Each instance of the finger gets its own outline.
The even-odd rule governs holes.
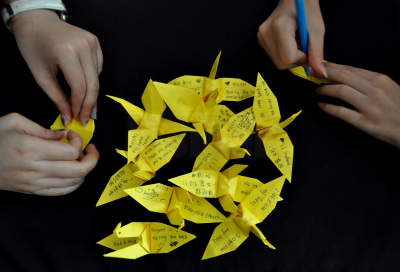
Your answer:
[[[296,41],[295,34],[296,29],[294,24],[289,23],[284,23],[280,28],[275,34],[276,40],[276,46],[278,49],[280,60],[283,64],[283,65],[288,66],[294,64],[298,66],[305,62],[307,62],[307,58],[306,54],[298,49],[298,45]]]
[[[316,92],[319,95],[323,95],[332,97],[340,99],[347,103],[351,104],[352,105],[359,110],[363,110],[367,108],[368,106],[368,98],[367,96],[348,86],[343,84],[338,84],[336,85],[326,85],[317,89]]]
[[[64,74],[66,80],[68,84],[71,88],[71,92],[72,112],[74,117],[78,119],[86,93],[86,85],[85,76],[80,63],[78,55],[74,55],[64,62],[60,63],[60,67]]]
[[[35,157],[35,161],[41,162],[38,166],[42,172],[47,172],[51,165],[47,164],[47,162],[52,161],[62,161],[60,162],[69,161],[75,161],[79,159],[81,152],[81,148],[75,147],[69,143],[57,141],[53,141],[36,138],[37,139],[31,139],[35,152],[36,156]]]
[[[96,103],[93,109],[91,117],[96,120],[97,120],[97,114],[98,112],[97,107],[97,103]]]
[[[99,91],[99,87],[98,72],[92,57],[85,52],[81,52],[79,56],[80,60],[83,70],[85,78],[86,84],[86,94],[82,106],[80,113],[80,120],[83,125],[87,124],[92,114],[95,105],[97,101]]]
[[[8,115],[7,115],[9,126],[14,129],[22,133],[48,140],[59,140],[65,137],[67,130],[63,129],[53,131],[45,128],[17,113],[13,113]]]
[[[52,161],[48,162],[46,169],[42,170],[44,171],[46,170],[47,174],[45,177],[54,178],[83,178],[94,168],[97,163],[99,159],[99,153],[92,143],[86,149],[86,155],[79,161],[66,161],[60,162]]]
[[[274,63],[278,69],[282,70],[286,69],[290,69],[299,66],[296,64],[294,64],[286,66],[281,62],[279,57],[279,53],[274,43],[273,46],[268,46],[267,44],[260,33],[257,34],[259,44],[267,53],[270,58]]]
[[[56,188],[61,188],[68,187],[76,185],[83,182],[83,178],[43,178],[38,180],[37,181],[37,185],[40,189],[37,190],[45,189]]]
[[[98,70],[98,74],[99,76],[102,71],[103,65],[103,55],[99,41],[97,37],[95,35],[96,45],[97,66]]]
[[[314,16],[307,17],[308,35],[309,39],[308,48],[308,61],[312,69],[318,74],[327,78],[327,72],[323,64],[324,54],[324,42],[325,28],[322,16],[318,2],[314,4],[307,7]]]
[[[56,196],[65,195],[70,193],[74,191],[80,187],[83,183],[84,179],[81,179],[83,180],[79,183],[68,187],[56,188],[45,188],[34,192],[34,194],[38,195],[47,196]]]
[[[80,151],[77,153],[80,154],[80,152],[82,149],[82,144],[83,140],[82,140],[81,136],[72,130],[70,130],[67,135],[68,144],[75,150],[76,150]],[[77,159],[78,157],[74,158]]]
[[[71,122],[73,116],[71,108],[71,104],[69,102],[58,81],[54,72],[49,69],[51,68],[43,68],[37,69],[32,70],[37,83],[54,103],[64,118],[65,122],[63,122],[64,126]]]
[[[360,129],[361,129],[363,123],[362,114],[356,111],[348,109],[348,108],[320,102],[318,105],[323,111],[348,123]]]
[[[324,64],[328,74],[328,79],[340,83],[342,83],[351,87],[362,93],[367,94],[371,91],[371,85],[368,79],[368,77],[372,78],[373,72],[368,71],[348,66],[331,63],[326,62]]]

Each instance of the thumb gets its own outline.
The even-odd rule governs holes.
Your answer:
[[[58,130],[53,131],[45,128],[32,121],[21,115],[15,113],[10,116],[11,120],[11,124],[14,129],[22,133],[23,133],[34,136],[44,139],[53,140],[60,140],[66,136],[67,132],[68,131],[64,129]]]

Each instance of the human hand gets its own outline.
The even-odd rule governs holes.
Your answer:
[[[67,135],[68,143],[58,141],[65,136],[67,130],[53,131],[44,128],[24,117],[15,113],[0,117],[0,189],[5,190],[31,194],[50,196],[63,195],[70,193],[77,189],[83,182],[86,175],[94,168],[98,161],[99,157],[99,153],[93,144],[89,145],[86,149],[86,155],[81,151],[82,143],[81,137],[73,131],[69,131]]]
[[[318,104],[322,110],[331,115],[341,119],[349,123],[359,129],[381,140],[400,148],[400,86],[387,76],[382,74],[352,67],[335,64],[327,62],[325,64],[328,74],[328,79],[340,83],[333,85],[327,85],[317,88],[316,93],[319,95],[324,95],[340,99],[354,106],[354,109],[323,103]]]
[[[325,28],[318,0],[304,0],[306,15],[306,19],[308,34],[308,59],[305,53],[299,50],[299,45],[296,40],[297,20],[295,0],[281,0],[276,8],[263,24],[259,28],[257,36],[259,44],[267,53],[278,69],[290,69],[301,65],[305,67],[309,66],[318,74],[326,77],[326,71],[323,65],[323,59],[324,53],[323,49]]]
[[[70,123],[73,117],[81,121],[83,125],[86,125],[90,117],[97,119],[97,100],[99,89],[99,83],[98,76],[102,70],[103,60],[102,51],[97,37],[86,31],[61,21],[55,12],[50,10],[30,10],[32,11],[23,12],[12,18],[10,25],[21,53],[28,65],[36,81],[54,103],[62,114],[64,125]],[[72,108],[57,79],[58,70],[61,69],[67,82],[71,88],[71,96]]]

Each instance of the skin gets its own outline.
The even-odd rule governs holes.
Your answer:
[[[98,161],[99,157],[99,153],[93,144],[88,145],[85,151],[86,155],[81,151],[82,143],[81,137],[73,131],[69,131],[67,135],[68,143],[58,141],[66,135],[66,130],[62,131],[52,131],[44,128],[17,113],[13,113],[0,118],[0,151],[2,155],[0,158],[0,189],[22,193],[49,196],[64,195],[72,192],[78,188],[83,182],[86,175],[94,168]]]
[[[318,0],[305,0],[307,26],[309,37],[309,44],[308,57],[298,49],[299,47],[296,37],[297,26],[295,4],[293,0],[281,0],[276,8],[264,23],[260,26],[257,36],[260,45],[279,69],[289,69],[300,65],[305,67],[311,65],[313,77],[324,77],[338,83],[317,88],[316,94],[338,98],[353,106],[353,109],[325,103],[317,103],[324,112],[341,119],[359,129],[383,141],[400,148],[400,86],[385,75],[357,68],[331,63],[323,63],[323,42],[325,29]]]
[[[103,57],[98,39],[90,33],[61,21],[56,13],[50,10],[33,10],[18,14],[12,18],[9,24],[21,53],[28,65],[37,82],[59,109],[66,125],[75,117],[85,125],[91,117],[97,119],[97,100],[99,88],[98,76],[101,72],[103,63]],[[88,145],[85,150],[86,155],[81,151],[82,143],[81,137],[73,131],[54,131],[46,129],[15,112],[0,118],[0,175],[0,189],[22,193],[49,196],[65,195],[74,191],[82,184],[86,176],[97,164],[99,157],[99,153],[93,144]],[[57,74],[61,69],[71,89],[71,104],[57,81]],[[66,135],[69,143],[60,142]],[[2,2],[6,5],[15,1],[10,0]]]
[[[103,57],[101,48],[98,40],[96,36],[82,29],[78,28],[60,20],[58,16],[53,10],[32,10],[18,14],[12,18],[9,25],[15,37],[19,50],[27,63],[35,79],[38,84],[55,104],[65,119],[64,125],[70,123],[73,117],[81,121],[82,125],[86,125],[90,117],[97,120],[97,101],[99,90],[99,81],[98,77],[102,70],[103,62]],[[66,80],[71,89],[71,104],[60,86],[57,78],[58,70],[62,70]]]
[[[299,50],[299,45],[296,39],[297,23],[295,0],[281,0],[276,8],[263,24],[259,28],[257,36],[260,45],[267,53],[278,69],[290,69],[301,65],[305,67],[310,65],[313,71],[322,76],[326,76],[327,72],[323,64],[323,49],[325,28],[320,9],[318,0],[305,0],[306,20],[309,37],[309,42],[308,59],[305,53]]]

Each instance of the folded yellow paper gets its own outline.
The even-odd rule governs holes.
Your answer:
[[[212,198],[218,198],[225,195],[230,195],[233,201],[240,202],[254,189],[264,184],[257,179],[252,178],[239,175],[239,173],[249,166],[236,164],[221,172],[212,170],[201,170],[192,172],[184,175],[169,179],[169,181],[182,188],[199,197]]]
[[[255,88],[250,84],[240,79],[234,78],[223,78],[215,79],[218,66],[221,54],[221,51],[217,57],[211,70],[209,77],[201,76],[188,76],[188,75],[179,77],[169,82],[168,84],[176,86],[184,87],[189,88],[196,91],[199,96],[205,101],[209,99],[211,94],[217,89],[218,94],[216,98],[216,102],[219,103],[222,101],[240,101],[254,96],[254,92]]]
[[[125,192],[150,211],[160,213],[165,213],[167,216],[171,224],[184,226],[184,219],[197,223],[211,223],[224,222],[227,218],[221,213],[211,204],[203,198],[200,198],[179,187],[171,187],[159,183],[125,190]]]
[[[162,114],[166,108],[166,105],[156,88],[152,80],[150,80],[145,89],[142,96],[142,102],[146,111],[122,99],[112,96],[108,96],[122,105],[138,125],[138,128],[128,132],[128,163],[133,161],[157,136],[167,134],[186,131],[190,132],[195,130],[181,124],[162,118]]]
[[[51,127],[50,126],[51,130],[59,130],[61,129],[72,130],[81,136],[82,140],[82,150],[84,150],[89,143],[91,139],[93,136],[95,128],[94,119],[89,118],[89,121],[86,126],[83,126],[80,121],[73,118],[71,122],[64,127],[63,123],[61,119],[61,115],[59,115]],[[60,141],[67,142],[68,142],[67,138],[65,137]]]
[[[213,138],[212,142],[206,146],[196,159],[192,171],[197,171],[202,169],[220,171],[225,164],[231,159],[243,158],[246,153],[250,155],[247,150],[240,147],[251,134],[253,131],[255,124],[255,120],[252,107],[251,107],[231,117],[222,128],[219,122],[214,125]]]
[[[329,84],[336,83],[329,80],[321,78],[317,78],[310,76],[312,75],[308,76],[307,75],[305,72],[304,67],[300,66],[296,67],[288,70],[292,73],[292,74],[313,82],[320,85],[324,83],[327,84]]]
[[[108,257],[131,259],[135,259],[150,254],[157,254],[168,253],[196,238],[194,235],[162,223],[149,223],[133,222],[122,227],[119,223],[113,232],[114,233],[96,243],[114,250],[116,250],[103,256]]]
[[[281,117],[277,100],[275,96],[263,78],[259,73],[256,86],[256,94],[254,97],[254,102],[253,107],[255,119],[257,124],[256,127],[259,137],[262,141],[267,155],[270,159],[287,179],[291,182],[293,159],[293,153],[294,147],[289,137],[284,128],[292,122],[301,112],[301,111],[293,115],[285,121],[280,123]]]
[[[206,140],[205,131],[211,134],[215,123],[220,122],[222,127],[234,113],[229,108],[224,105],[215,105],[215,98],[211,97],[206,104],[196,92],[190,89],[182,87],[165,84],[157,82],[153,82],[165,102],[174,114],[176,118],[183,121],[192,123],[202,138],[206,145]],[[217,94],[217,90],[212,93],[213,97]]]
[[[155,172],[170,161],[184,138],[185,134],[177,135],[157,140],[144,149],[134,161],[125,165],[112,176],[109,181],[96,205],[96,207],[118,199],[127,196],[124,190],[141,186],[141,185],[155,176]],[[128,156],[126,151],[116,150],[121,154],[126,157]]]
[[[233,251],[237,248],[248,238],[250,231],[252,232],[263,241],[263,243],[273,249],[275,249],[266,239],[265,237],[256,225],[264,220],[275,208],[281,192],[285,179],[283,176],[254,189],[238,206],[241,212],[231,220],[222,223],[216,227],[208,244],[202,259],[206,259],[218,256]]]

